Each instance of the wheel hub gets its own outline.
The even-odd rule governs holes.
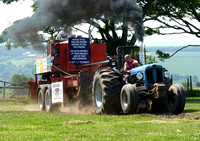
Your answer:
[[[123,92],[122,97],[122,103],[125,108],[129,107],[128,106],[128,97],[126,92]]]
[[[99,82],[97,82],[95,90],[95,94],[94,92],[95,95],[94,96],[96,105],[99,109],[102,105],[102,91],[101,86]]]
[[[51,106],[50,99],[51,101],[49,93],[47,90],[45,96],[45,101],[46,111],[50,111],[50,104]]]
[[[41,109],[43,105],[42,96],[41,92],[40,94],[39,92],[39,108]]]

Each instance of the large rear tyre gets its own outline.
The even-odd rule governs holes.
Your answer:
[[[40,111],[44,111],[45,109],[45,101],[43,91],[40,89],[38,92],[38,101],[39,109]]]
[[[169,92],[168,103],[169,111],[173,114],[179,114],[183,112],[185,106],[186,96],[185,91],[183,86],[179,84],[175,84],[173,85],[169,88]]]
[[[52,111],[52,104],[51,97],[49,89],[48,88],[45,92],[45,110],[48,112]]]
[[[96,72],[94,77],[92,93],[93,93],[93,100],[95,108],[96,113],[99,114],[116,114],[120,113],[120,93],[122,85],[122,80],[120,75],[113,70],[109,69],[110,70],[105,69],[104,70],[100,70]]]
[[[46,89],[45,94],[45,111],[47,112],[54,111],[58,111],[59,110],[59,106],[56,104],[52,104],[52,101],[50,91],[49,89]]]
[[[132,114],[136,113],[138,105],[138,95],[136,91],[135,86],[130,84],[127,84],[123,86],[121,92],[120,97],[120,101],[123,114],[124,113],[128,114]]]

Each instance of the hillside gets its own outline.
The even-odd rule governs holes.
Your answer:
[[[172,57],[168,59],[167,59],[163,62],[158,59],[155,59],[159,62],[157,63],[162,65],[169,70],[169,72],[173,75],[174,81],[175,83],[179,82],[180,83],[187,80],[187,78],[191,75],[193,78],[193,82],[196,82],[200,80],[200,70],[199,72],[200,64],[200,47],[188,47],[190,48],[186,48],[180,51]],[[182,47],[147,47],[148,52],[147,54],[155,56],[153,57],[157,57],[157,55],[155,53],[158,49],[170,54],[170,55],[174,53],[176,51]]]
[[[30,47],[24,48],[20,48],[20,47],[16,49],[6,50],[6,48],[5,46],[0,44],[0,80],[9,81],[11,76],[14,74],[24,74],[28,76],[33,76],[32,73],[32,60],[38,58],[42,56],[42,53],[38,53],[40,52],[34,50]]]
[[[28,76],[33,76],[32,73],[32,60],[42,57],[44,53],[38,51],[32,50],[34,49],[30,47],[26,48],[20,48],[8,50],[6,50],[5,46],[1,45],[0,46],[0,80],[9,81],[11,76],[16,73],[17,74],[24,74]],[[179,52],[174,56],[172,58],[168,59],[164,62],[159,61],[159,59],[156,59],[158,62],[160,64],[167,68],[173,76],[175,82],[179,82],[180,83],[187,80],[188,76],[192,74],[194,82],[199,81],[200,77],[200,71],[199,73],[200,63],[200,47],[190,47],[188,48],[183,50]],[[148,54],[157,57],[156,53],[155,55],[156,50],[160,49],[164,52],[168,52],[171,54],[181,47],[147,47],[148,52],[146,53]]]

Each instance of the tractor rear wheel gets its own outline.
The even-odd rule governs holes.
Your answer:
[[[46,112],[54,111],[58,111],[59,110],[59,106],[56,104],[52,104],[51,93],[50,95],[50,90],[47,88],[45,92],[45,108]]]
[[[183,86],[179,84],[175,84],[173,85],[169,88],[169,92],[168,103],[169,111],[173,114],[179,114],[183,112],[185,106],[186,96],[185,91]]]
[[[127,84],[123,86],[121,92],[120,96],[120,100],[122,111],[123,113],[130,114],[134,114],[136,112],[138,105],[138,95],[136,91],[135,86],[130,84]]]
[[[122,80],[120,75],[113,70],[109,69],[103,69],[105,70],[100,70],[96,72],[94,77],[93,84],[93,90],[92,88],[94,107],[95,105],[95,110],[97,114],[118,114],[120,111],[120,93],[122,85]]]
[[[40,89],[39,88],[38,95],[38,101],[39,109],[40,111],[44,111],[45,109],[44,95],[42,90]]]
[[[52,110],[52,105],[50,93],[49,89],[48,88],[45,92],[45,110],[48,112]]]

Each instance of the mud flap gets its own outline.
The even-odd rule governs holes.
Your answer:
[[[93,103],[92,100],[92,85],[93,79],[95,72],[81,72],[80,75],[80,99],[81,105],[85,106],[89,105]]]

